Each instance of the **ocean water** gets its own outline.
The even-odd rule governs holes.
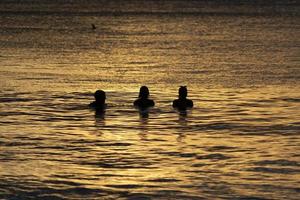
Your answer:
[[[90,1],[2,0],[0,6],[0,199],[183,199],[300,199],[300,12],[300,5],[298,1],[148,1]],[[177,90],[180,85],[186,85],[195,107],[185,112],[180,112],[171,108],[171,103],[177,96]],[[141,85],[147,85],[156,106],[147,112],[141,112],[132,106]],[[88,107],[97,88],[106,91],[108,107],[104,113],[96,113]],[[94,31],[91,24],[97,27]]]

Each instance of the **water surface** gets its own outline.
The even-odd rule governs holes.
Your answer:
[[[153,13],[132,0],[123,8],[117,2],[100,8],[95,0],[88,6],[77,1],[73,4],[60,4],[34,0],[33,8],[25,1],[17,5],[8,1],[0,4],[0,73],[0,138],[0,199],[186,199],[300,199],[300,144],[299,31],[299,6],[295,0],[282,4],[261,3],[259,7],[252,4],[228,4],[189,2],[177,1],[173,4],[163,1],[160,6],[152,2]],[[147,85],[156,106],[147,113],[141,113],[132,106],[141,85]],[[194,102],[194,108],[185,112],[179,112],[171,107],[171,103],[177,96],[177,90],[180,85],[187,85],[190,97]],[[93,92],[97,89],[106,90],[108,107],[105,113],[97,113],[86,106],[93,100]],[[96,24],[96,31],[91,28],[91,23]]]

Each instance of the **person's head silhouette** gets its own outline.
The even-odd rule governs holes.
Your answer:
[[[144,86],[140,87],[139,95],[138,99],[134,101],[134,106],[136,106],[143,109],[146,108],[151,107],[155,105],[154,101],[150,99],[148,99],[150,92],[149,94],[149,90],[147,86]]]
[[[140,89],[139,96],[139,98],[146,99],[147,99],[149,95],[149,91],[148,87],[144,86],[143,85]]]
[[[180,86],[178,93],[179,91],[179,98],[182,99],[186,99],[188,91],[187,90],[186,86]]]
[[[179,98],[174,100],[173,103],[173,107],[176,108],[181,109],[179,110],[184,110],[188,108],[192,108],[193,106],[193,101],[189,99],[187,99],[188,91],[187,92],[187,87],[185,86],[180,86],[179,91],[178,89],[179,97]]]
[[[97,90],[94,94],[95,99],[97,104],[104,104],[105,103],[106,95],[104,91],[102,90]]]

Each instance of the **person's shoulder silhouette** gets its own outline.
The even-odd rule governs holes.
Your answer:
[[[138,99],[134,101],[134,106],[141,108],[146,108],[151,107],[155,105],[154,101],[148,98],[150,93],[149,94],[149,90],[148,87],[144,86],[143,86],[140,88],[139,97]]]
[[[106,107],[106,102],[105,104],[106,96],[106,95],[104,91],[102,90],[97,90],[94,94],[95,101],[91,102],[89,105],[90,108],[99,109],[105,109]]]
[[[176,108],[182,109],[191,108],[193,107],[193,101],[188,99],[185,100],[177,99],[173,101],[173,107]]]
[[[181,86],[178,91],[179,93],[179,98],[173,101],[173,107],[179,109],[183,110],[188,108],[192,108],[193,106],[193,101],[189,99],[187,99],[187,96],[188,92],[186,86]]]

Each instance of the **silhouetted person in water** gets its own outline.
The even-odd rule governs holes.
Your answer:
[[[184,110],[188,108],[192,108],[193,106],[193,101],[188,99],[187,98],[187,92],[188,94],[186,86],[181,86],[179,89],[179,98],[173,101],[173,107],[178,109],[180,110]]]
[[[93,108],[99,111],[104,110],[106,108],[105,99],[106,101],[106,96],[105,92],[101,90],[98,90],[94,93],[95,101],[89,104],[89,107]]]
[[[145,109],[149,107],[151,107],[155,105],[154,101],[150,99],[148,99],[149,95],[149,91],[148,87],[144,86],[143,86],[140,88],[139,97],[138,99],[134,101],[134,106],[139,107],[141,109]]]
[[[97,29],[96,28],[95,24],[91,24],[93,30]]]

